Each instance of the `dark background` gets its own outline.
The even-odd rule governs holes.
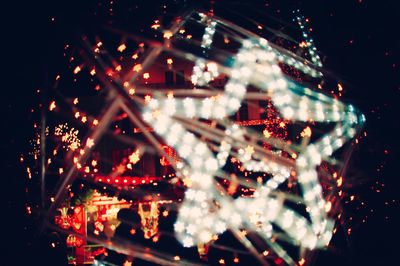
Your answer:
[[[276,1],[249,1],[245,3],[265,4],[279,7],[298,7],[310,21],[316,46],[326,57],[324,65],[338,76],[345,88],[344,98],[360,108],[367,118],[366,128],[367,137],[362,139],[356,152],[353,166],[360,177],[360,182],[353,187],[358,203],[350,203],[344,207],[344,213],[354,218],[345,222],[342,233],[337,233],[334,238],[335,252],[321,252],[314,265],[394,265],[399,235],[399,221],[395,214],[399,212],[398,195],[399,177],[397,163],[400,158],[399,133],[400,126],[399,117],[400,84],[399,71],[399,24],[400,10],[397,1],[350,0],[344,1],[322,1],[312,0],[278,5]],[[3,213],[6,249],[2,250],[4,265],[21,265],[29,263],[60,265],[54,263],[62,250],[49,248],[47,235],[35,236],[37,225],[33,215],[28,215],[25,206],[28,197],[26,193],[27,177],[25,166],[20,161],[21,154],[26,154],[29,148],[28,140],[33,136],[33,119],[31,109],[38,109],[41,99],[35,91],[49,86],[47,81],[64,63],[60,56],[66,42],[76,39],[77,33],[108,19],[100,14],[93,16],[92,11],[97,1],[18,1],[11,4],[3,4],[2,17],[2,58],[3,69],[1,94],[3,102],[1,111],[3,140],[1,144],[4,200],[6,207]],[[144,1],[125,1],[139,6],[141,13],[134,18],[145,23],[152,19],[159,1]],[[236,7],[240,1],[215,1]],[[162,1],[178,6],[188,1]],[[352,229],[351,234],[346,236],[347,225]]]

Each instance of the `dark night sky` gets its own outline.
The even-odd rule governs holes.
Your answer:
[[[372,177],[373,181],[365,182],[356,190],[368,206],[366,210],[354,211],[356,216],[365,216],[365,212],[373,209],[366,222],[356,227],[350,237],[349,247],[344,246],[339,258],[329,254],[322,254],[315,265],[325,265],[335,263],[358,265],[390,265],[394,263],[396,247],[390,243],[399,238],[398,226],[400,221],[393,214],[399,211],[397,187],[399,187],[397,161],[400,157],[400,143],[398,139],[400,127],[399,111],[400,93],[399,50],[400,44],[398,30],[400,11],[397,1],[350,0],[344,1],[322,1],[312,0],[289,5],[300,7],[313,26],[313,36],[317,47],[326,57],[325,66],[334,72],[345,85],[346,93],[344,98],[360,108],[367,117],[366,131],[369,135],[360,144],[360,149],[355,155],[359,161],[356,165],[365,180]],[[19,162],[20,153],[25,153],[33,133],[30,109],[38,107],[40,100],[35,91],[46,86],[46,73],[53,74],[56,68],[65,63],[60,59],[65,42],[75,39],[77,32],[93,27],[100,18],[93,19],[90,14],[94,1],[23,1],[11,4],[3,9],[3,14],[10,14],[1,25],[6,29],[2,39],[6,46],[3,50],[3,64],[8,70],[3,77],[2,99],[6,100],[2,107],[4,137],[0,147],[4,155],[3,164],[7,207],[9,227],[8,234],[15,232],[17,237],[10,241],[10,254],[20,257],[21,249],[32,249],[27,243],[33,240],[34,229],[28,226],[27,230],[22,229],[30,223],[23,205],[26,199],[24,194],[26,173]],[[154,12],[153,1],[143,1],[132,1],[144,6],[141,19],[148,19],[146,15]],[[28,258],[22,258],[8,265],[19,265]],[[237,1],[219,1],[218,2],[231,4]],[[272,3],[285,1],[255,1]],[[55,17],[55,22],[51,22],[51,17]],[[375,192],[379,188],[381,193]]]

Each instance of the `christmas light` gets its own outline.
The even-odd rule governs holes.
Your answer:
[[[364,118],[350,105],[346,105],[285,78],[278,65],[279,61],[290,65],[312,76],[318,76],[316,71],[292,58],[284,57],[264,39],[260,38],[243,40],[242,47],[236,55],[229,73],[230,77],[223,93],[216,98],[206,98],[202,100],[193,98],[179,99],[170,99],[156,95],[157,105],[150,101],[144,109],[144,118],[167,143],[177,151],[180,157],[187,160],[184,167],[186,174],[180,178],[189,178],[192,185],[186,192],[176,223],[177,236],[185,246],[203,243],[213,234],[221,233],[223,229],[222,224],[235,228],[242,226],[248,227],[252,230],[260,232],[262,237],[271,236],[271,223],[276,224],[285,231],[287,235],[306,248],[324,247],[330,240],[334,222],[326,216],[327,208],[317,176],[316,167],[355,134],[355,128],[364,122]],[[243,141],[244,130],[233,124],[225,130],[225,136],[216,158],[206,144],[185,129],[172,117],[177,114],[189,118],[196,117],[208,119],[221,119],[237,111],[243,99],[248,84],[256,85],[262,90],[272,93],[272,101],[285,119],[303,121],[336,122],[337,126],[334,130],[308,146],[298,154],[294,166],[287,166],[268,160],[258,160],[253,156],[254,150],[251,146],[233,143],[232,139]],[[227,155],[233,147],[238,147],[238,157],[247,171],[258,171],[270,173],[273,177],[255,191],[253,198],[241,198],[234,200],[220,196],[213,178],[226,161]],[[292,169],[296,170],[299,183],[303,191],[304,202],[309,210],[311,223],[304,217],[288,207],[270,194],[288,178]],[[196,59],[193,69],[192,82],[199,85],[207,85],[218,73],[219,64],[213,62],[208,62],[204,59]],[[207,49],[211,47],[213,36],[218,20],[207,17],[208,21],[201,44],[202,48]],[[248,218],[256,213],[261,217],[256,224]],[[308,127],[302,135],[310,137],[312,131]],[[214,223],[197,223],[207,218],[212,219]],[[211,205],[216,199],[219,203],[219,209]],[[315,54],[313,61],[318,65],[318,58]],[[272,248],[277,249],[279,244],[273,243]],[[234,101],[238,103],[233,105],[226,104]],[[202,197],[195,197],[201,193]]]
[[[320,70],[322,63],[307,32],[300,46],[308,51],[311,62],[252,34],[242,34],[244,38],[222,32],[224,45],[236,42],[242,44],[238,51],[214,56],[221,44],[213,46],[216,32],[232,28],[240,32],[236,26],[213,16],[200,13],[200,24],[205,29],[201,41],[190,39],[191,35],[184,36],[176,35],[186,33],[185,29],[163,30],[164,46],[156,47],[157,53],[164,48],[170,49],[167,61],[165,57],[156,64],[163,65],[170,71],[173,64],[179,65],[181,61],[175,58],[182,56],[194,65],[191,78],[193,84],[210,88],[212,92],[206,96],[184,97],[172,88],[164,98],[165,91],[147,90],[144,95],[143,83],[148,84],[150,77],[149,70],[156,81],[158,73],[149,67],[150,56],[139,63],[129,67],[134,78],[120,80],[124,64],[113,63],[106,70],[107,78],[127,92],[129,96],[117,92],[115,98],[127,96],[126,106],[131,100],[143,106],[142,118],[148,125],[139,127],[136,132],[159,135],[153,145],[165,155],[160,161],[162,166],[171,165],[186,188],[184,200],[179,205],[178,219],[174,227],[178,239],[187,247],[208,242],[229,229],[237,230],[242,238],[246,238],[247,232],[258,232],[274,253],[289,264],[304,263],[306,259],[292,260],[276,239],[280,234],[289,243],[310,249],[326,247],[332,235],[333,220],[326,215],[337,205],[328,196],[325,200],[317,173],[317,167],[356,134],[364,119],[354,107],[328,97],[291,80],[281,70],[281,65],[287,65],[311,77],[322,77]],[[81,149],[74,153],[73,161],[80,173],[96,182],[119,189],[125,189],[162,180],[157,177],[135,177],[125,176],[124,172],[135,170],[133,165],[141,159],[139,149],[125,154],[124,162],[113,167],[112,175],[106,177],[97,175],[97,160],[92,160],[90,167],[80,160],[79,153],[84,156],[85,150]],[[288,141],[284,133],[278,134],[278,129],[286,133],[288,124],[297,121],[313,124],[324,123],[336,124],[334,129],[311,143],[311,135],[318,135],[319,131],[307,126],[301,131],[302,143],[298,145]],[[244,101],[267,99],[270,104],[266,106],[268,118],[231,121],[229,117],[237,114]],[[84,123],[93,121],[90,127],[95,133],[86,138],[86,147],[91,148],[98,143],[97,130],[107,124],[100,118],[94,119],[73,105],[75,117]],[[201,55],[195,55],[174,46],[175,37],[201,50]],[[302,214],[285,203],[290,202],[304,205],[307,215]],[[216,89],[211,85],[219,75],[227,81]],[[259,136],[247,127],[265,125],[263,133]],[[260,90],[259,96],[249,95],[248,90],[249,85]],[[125,43],[117,48],[121,61],[126,52]],[[73,132],[59,133],[63,142],[67,142]],[[236,173],[224,169],[227,161],[234,164]],[[115,134],[125,133],[120,124],[115,124]],[[344,181],[336,175],[333,184],[340,187]],[[300,193],[292,193],[290,189],[298,184]],[[288,183],[289,191],[280,191],[280,187]],[[243,197],[234,198],[230,196],[243,191]],[[151,28],[156,30],[161,27],[158,21]],[[139,56],[137,52],[128,58],[136,60]],[[143,52],[145,44],[141,43],[138,51]],[[71,150],[78,149],[80,144],[75,143]],[[93,76],[96,72],[93,66],[89,73]],[[283,230],[276,235],[275,226]],[[170,184],[176,184],[178,178],[174,178]],[[300,27],[305,23],[298,17]],[[261,254],[267,256],[270,252],[266,250]],[[170,177],[176,173],[162,175]],[[59,168],[60,175],[65,171]],[[339,83],[338,90],[343,90]],[[96,49],[102,45],[98,42]]]

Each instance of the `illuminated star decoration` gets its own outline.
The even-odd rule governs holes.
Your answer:
[[[155,132],[164,138],[166,144],[174,148],[185,161],[177,165],[179,177],[190,179],[191,186],[186,192],[175,227],[177,237],[186,247],[210,241],[214,234],[220,234],[229,228],[234,231],[244,227],[258,233],[283,260],[292,265],[296,263],[278,243],[270,239],[274,233],[273,224],[282,229],[289,238],[289,242],[310,249],[321,248],[327,245],[331,239],[334,221],[327,217],[326,204],[318,178],[316,167],[356,134],[356,130],[364,121],[364,116],[358,113],[352,105],[348,105],[291,81],[284,76],[278,64],[280,62],[287,64],[313,77],[319,77],[323,75],[309,65],[295,59],[286,53],[282,53],[276,49],[265,39],[253,36],[252,38],[244,39],[229,71],[218,64],[201,58],[197,59],[193,68],[192,83],[202,85],[208,83],[221,72],[230,76],[222,92],[218,97],[177,99],[167,97],[157,96],[148,101],[143,113],[143,119],[154,128]],[[295,121],[337,123],[333,130],[307,146],[296,156],[297,160],[290,160],[258,149],[249,145],[245,140],[246,131],[224,118],[237,112],[246,94],[246,87],[250,84],[268,93],[284,119]],[[214,178],[224,166],[228,156],[234,152],[245,168],[250,171],[268,173],[273,177],[264,184],[257,187],[253,197],[233,199],[223,195]],[[217,154],[214,155],[208,144],[186,129],[184,124],[195,117],[211,120],[222,121],[226,125]],[[297,179],[302,192],[302,199],[310,218],[311,223],[302,215],[284,204],[286,197],[284,192],[276,193],[278,186],[287,180],[294,170],[297,174]],[[201,44],[202,48],[209,48],[212,43],[216,25],[220,23],[226,25],[226,22],[200,14],[202,18],[207,18],[207,23]],[[206,67],[210,62],[214,66],[210,69]]]
[[[223,91],[213,90],[202,99],[201,90],[183,90],[191,96],[197,93],[196,97],[174,98],[172,93],[166,98],[161,92],[150,90],[144,101],[143,119],[179,156],[179,162],[168,158],[177,175],[188,187],[178,213],[178,219],[175,225],[176,236],[186,247],[207,242],[228,229],[240,237],[239,241],[247,241],[242,230],[257,232],[274,253],[288,264],[295,265],[294,261],[276,239],[283,235],[286,242],[310,249],[324,247],[330,242],[334,221],[326,216],[332,204],[324,199],[317,174],[316,167],[356,134],[357,127],[363,123],[364,118],[351,106],[316,92],[286,78],[278,64],[282,63],[292,67],[316,79],[323,75],[317,70],[321,63],[318,57],[310,61],[299,57],[231,23],[216,17],[195,12],[200,16],[200,23],[205,29],[201,42],[191,41],[189,37],[176,36],[185,25],[178,23],[178,27],[166,31],[162,29],[165,45],[155,47],[141,64],[135,64],[128,76],[121,80],[110,72],[104,72],[124,89],[133,101],[143,104],[137,97],[141,83],[134,80],[138,77],[142,80],[149,67],[151,59],[165,48],[174,48],[169,51],[194,62],[191,80],[194,85],[208,86],[212,80],[222,74],[229,77]],[[292,151],[290,143],[275,141],[272,137],[264,138],[264,142],[282,151],[287,151],[293,158],[288,158],[279,153],[266,149],[257,142],[258,136],[233,122],[228,117],[236,113],[251,92],[247,90],[248,84],[260,90],[256,99],[270,98],[285,121],[302,121],[306,122],[335,123],[335,128],[318,140],[304,146],[297,154]],[[211,50],[215,31],[226,28],[230,38],[239,42],[241,47],[234,55],[221,53],[216,57],[197,56],[174,45],[175,39],[180,37],[191,46],[196,46],[204,51]],[[245,179],[232,173],[225,174],[223,168],[228,161],[234,159],[241,162],[243,168],[249,171],[267,173],[270,178],[265,182],[253,183],[246,181],[245,185],[254,189],[253,197],[232,199],[229,195],[236,191],[235,183],[243,184]],[[99,137],[121,106],[132,121],[138,124],[144,134],[150,134],[144,126],[134,121],[135,115],[119,93],[99,120],[94,120],[99,126],[94,129],[86,143],[85,150],[89,149],[99,142]],[[279,190],[279,186],[290,178],[295,178],[299,185],[300,196]],[[228,178],[234,186],[228,193],[215,178]],[[286,202],[304,204],[307,217],[288,206]],[[83,159],[74,158],[75,167],[80,170]],[[115,171],[115,175],[122,174],[126,167],[121,164]],[[269,251],[265,251],[257,257],[262,264]],[[65,180],[73,180],[73,171],[66,171]],[[211,121],[221,127],[211,127],[199,119]],[[314,48],[311,42],[307,42],[306,48],[311,52]],[[152,145],[162,151],[161,146],[153,139]],[[56,203],[61,197],[62,186],[56,196]],[[230,34],[238,30],[243,37]],[[276,227],[281,228],[280,233],[276,235]],[[187,17],[181,17],[180,21],[188,21]],[[214,63],[213,59],[224,59]],[[311,132],[304,132],[307,137]],[[129,92],[133,88],[138,91]],[[76,118],[81,115],[77,111]]]

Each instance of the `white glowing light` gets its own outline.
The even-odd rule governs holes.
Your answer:
[[[289,237],[298,241],[300,245],[311,249],[325,246],[330,240],[332,226],[324,208],[325,204],[315,168],[339,148],[356,133],[355,127],[364,121],[353,108],[319,93],[286,79],[277,63],[287,64],[313,77],[318,77],[322,75],[311,66],[275,49],[265,39],[254,38],[244,40],[229,69],[225,71],[229,78],[223,92],[216,97],[176,99],[158,96],[148,102],[144,109],[143,118],[170,146],[174,148],[185,161],[180,168],[184,169],[180,177],[189,179],[192,187],[187,190],[175,226],[177,237],[186,247],[209,241],[213,234],[220,234],[228,228],[249,227],[255,231],[263,231],[263,237],[271,237],[273,229],[270,223],[277,223]],[[247,85],[255,85],[262,91],[271,93],[272,100],[280,112],[283,119],[289,119],[299,121],[334,122],[338,124],[334,130],[313,143],[305,146],[294,161],[295,167],[289,167],[281,163],[257,158],[254,149],[248,153],[244,136],[246,132],[240,128],[228,125],[216,155],[206,143],[174,120],[177,114],[190,118],[194,117],[219,121],[237,112],[246,93]],[[272,177],[265,183],[256,188],[253,198],[226,199],[215,189],[216,185],[214,178],[224,165],[234,144],[239,158],[244,168],[250,171],[264,171]],[[311,222],[282,203],[284,200],[270,194],[290,177],[291,170],[296,170],[298,183],[303,192],[303,199],[310,214]],[[217,63],[200,58],[195,60],[192,76],[192,83],[205,86],[224,69]],[[205,50],[212,48],[217,21],[204,15],[206,25],[200,47]],[[305,33],[307,49],[309,48],[312,63],[320,67],[320,59],[314,51],[312,40]],[[245,144],[235,143],[234,139],[239,139]],[[211,204],[218,201],[218,209]]]

